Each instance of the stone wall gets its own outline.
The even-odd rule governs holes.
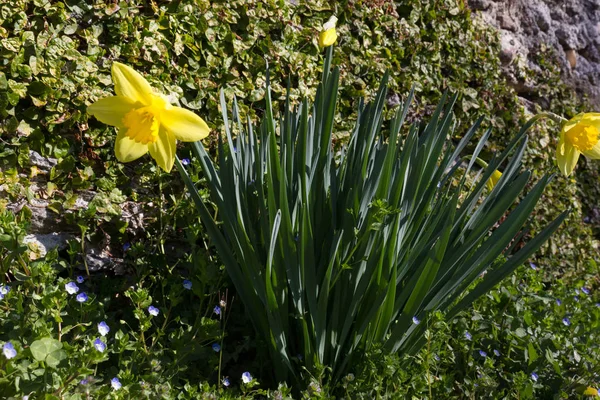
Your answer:
[[[600,111],[600,0],[469,0],[470,8],[488,23],[496,27],[500,33],[502,50],[501,58],[508,80],[520,94],[535,91],[535,83],[519,73],[519,68],[525,66],[534,71],[539,70],[534,57],[544,46],[554,48],[564,81],[575,87],[578,93],[588,96],[596,111]]]

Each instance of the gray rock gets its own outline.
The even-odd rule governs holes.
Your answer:
[[[73,235],[66,233],[55,233],[43,234],[30,234],[24,237],[23,243],[28,245],[29,249],[31,250],[30,255],[30,259],[37,259],[46,255],[49,250],[56,249],[61,250],[67,247],[68,241],[74,238]]]
[[[37,167],[43,171],[48,172],[58,163],[57,159],[53,158],[47,158],[42,156],[35,151],[31,150],[29,152],[29,160],[32,165]]]
[[[583,97],[587,97],[596,108],[600,108],[600,0],[483,0],[467,0],[472,9],[477,11],[473,15],[494,26],[499,30],[501,37],[501,57],[504,72],[510,84],[518,90],[536,89],[528,83],[521,81],[519,77],[525,75],[519,68],[526,66],[535,71],[537,66],[537,54],[540,48],[549,47],[555,50],[556,62],[560,68],[564,82],[573,87]]]
[[[540,30],[544,32],[548,32],[552,24],[552,20],[548,6],[544,3],[540,3],[538,7],[533,10],[534,16],[536,23]]]

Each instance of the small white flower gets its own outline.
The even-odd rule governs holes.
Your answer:
[[[249,372],[244,372],[242,375],[242,382],[246,384],[251,382],[253,378]]]
[[[75,294],[79,291],[79,287],[73,282],[68,282],[70,283],[65,284],[65,290],[66,290],[68,294]]]
[[[103,321],[98,324],[98,326],[97,324],[98,330],[101,336],[105,336],[109,333],[110,329],[108,325],[107,325],[105,321]]]
[[[111,379],[111,385],[114,390],[119,390],[122,386],[122,385],[117,377]]]

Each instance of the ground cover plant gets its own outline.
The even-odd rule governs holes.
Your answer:
[[[240,113],[256,121],[265,111],[265,58],[270,62],[274,109],[285,101],[285,77],[291,76],[291,101],[315,94],[320,58],[318,31],[333,12],[325,3],[251,2],[187,2],[129,3],[20,1],[0,4],[0,209],[0,259],[3,272],[0,305],[0,383],[2,396],[38,398],[179,398],[290,397],[290,388],[270,380],[267,342],[255,339],[243,306],[198,220],[189,212],[191,199],[182,195],[184,184],[148,162],[117,163],[113,151],[114,131],[87,116],[86,105],[111,93],[110,68],[114,60],[133,65],[161,91],[175,93],[183,107],[194,110],[215,128],[223,126],[218,88],[223,87],[229,108],[235,93]],[[454,398],[494,396],[498,398],[577,398],[598,383],[598,282],[592,230],[598,223],[593,204],[599,175],[593,165],[581,162],[569,180],[558,175],[547,188],[531,228],[534,234],[568,207],[573,211],[558,232],[541,251],[535,270],[527,265],[448,324],[436,314],[419,322],[427,342],[424,349],[411,357],[386,356],[376,345],[359,365],[354,365],[335,387],[317,374],[295,386],[296,397],[321,398],[334,394],[354,398],[393,397]],[[406,120],[429,119],[445,88],[457,93],[455,145],[480,114],[495,128],[480,156],[489,162],[492,151],[502,150],[515,120],[526,121],[515,97],[500,77],[497,40],[489,30],[473,22],[468,7],[456,1],[407,1],[394,6],[382,2],[348,2],[338,8],[338,41],[333,63],[340,67],[340,113],[334,117],[341,130],[332,133],[337,150],[346,142],[352,124],[338,116],[353,114],[358,96],[372,99],[383,70],[393,72],[386,103],[391,111],[415,83],[415,100]],[[65,217],[59,226],[75,236],[66,248],[37,259],[39,251],[23,242],[24,235],[36,229],[36,201],[47,201],[50,215]],[[558,125],[541,121],[533,127],[523,161],[536,182],[553,167]],[[531,76],[555,113],[569,117],[585,110],[557,79],[550,62],[542,75]],[[97,245],[122,262],[121,276],[109,270],[86,273],[82,254]],[[204,201],[210,201],[200,164],[193,156],[193,147],[179,147],[182,162]],[[57,163],[42,167],[32,150]],[[82,195],[92,200],[87,208],[77,206]],[[210,155],[217,154],[216,142],[206,144]],[[139,211],[135,220],[127,216],[132,205]]]

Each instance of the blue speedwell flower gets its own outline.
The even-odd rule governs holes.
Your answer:
[[[589,295],[590,291],[586,287],[582,287],[581,290],[584,294]]]
[[[111,379],[111,385],[114,390],[119,390],[122,386],[122,385],[117,377],[115,377]]]
[[[533,270],[537,270],[537,265],[532,262],[530,262],[530,268]]]
[[[97,338],[94,342],[94,346],[96,349],[96,350],[100,352],[104,352],[106,349],[106,344],[99,338]]]
[[[81,284],[84,282],[85,278],[82,276],[77,276],[76,279],[77,283]]]
[[[418,325],[420,322],[420,320],[415,316],[413,316],[412,320],[413,324]]]
[[[230,382],[228,378],[229,377],[223,377],[222,382],[222,383],[225,387],[229,387],[230,386]]]
[[[538,382],[537,381],[539,377],[537,373],[533,372],[532,372],[530,376],[531,376],[531,378],[534,382]]]
[[[17,354],[17,352],[11,342],[6,342],[3,347],[3,352],[4,356],[8,359],[10,359],[14,358]]]
[[[251,382],[253,378],[249,372],[244,372],[242,375],[242,379],[243,383],[247,383],[246,384]]]
[[[123,246],[123,250],[124,252],[128,251],[131,247],[131,244],[127,242],[127,244],[126,242]]]
[[[185,166],[189,165],[190,163],[190,159],[188,158],[185,158],[181,159],[181,164]]]
[[[76,300],[81,303],[83,303],[87,301],[88,300],[88,296],[83,291],[76,296]]]
[[[215,314],[220,315],[221,315],[221,308],[219,306],[215,306],[214,310],[213,310]]]
[[[485,358],[487,357],[487,353],[485,351],[481,350],[479,350],[479,353],[481,357]]]
[[[496,349],[493,350],[494,355],[496,355],[498,357],[502,354]]]
[[[73,282],[68,282],[70,283],[65,284],[65,290],[66,290],[68,294],[74,294],[78,292],[79,291],[79,287]]]
[[[556,303],[559,307],[560,306],[562,305],[562,301],[560,299],[556,299]]]
[[[472,336],[469,332],[465,332],[464,335],[467,340],[472,340]]]
[[[151,306],[148,307],[148,311],[150,315],[155,316],[159,315],[159,309],[151,305]]]
[[[183,287],[188,290],[191,290],[192,288],[192,283],[191,281],[186,279],[186,280],[183,281]]]
[[[0,294],[4,296],[5,295],[6,295],[11,291],[10,286],[4,285],[2,286],[0,286]]]
[[[566,317],[562,319],[562,323],[566,326],[570,326],[571,322],[570,322],[569,318]]]
[[[212,349],[216,352],[219,352],[221,350],[221,346],[217,343],[213,343],[212,345]]]
[[[110,329],[108,325],[107,325],[105,321],[101,321],[97,326],[99,332],[101,336],[105,336],[109,333]]]

